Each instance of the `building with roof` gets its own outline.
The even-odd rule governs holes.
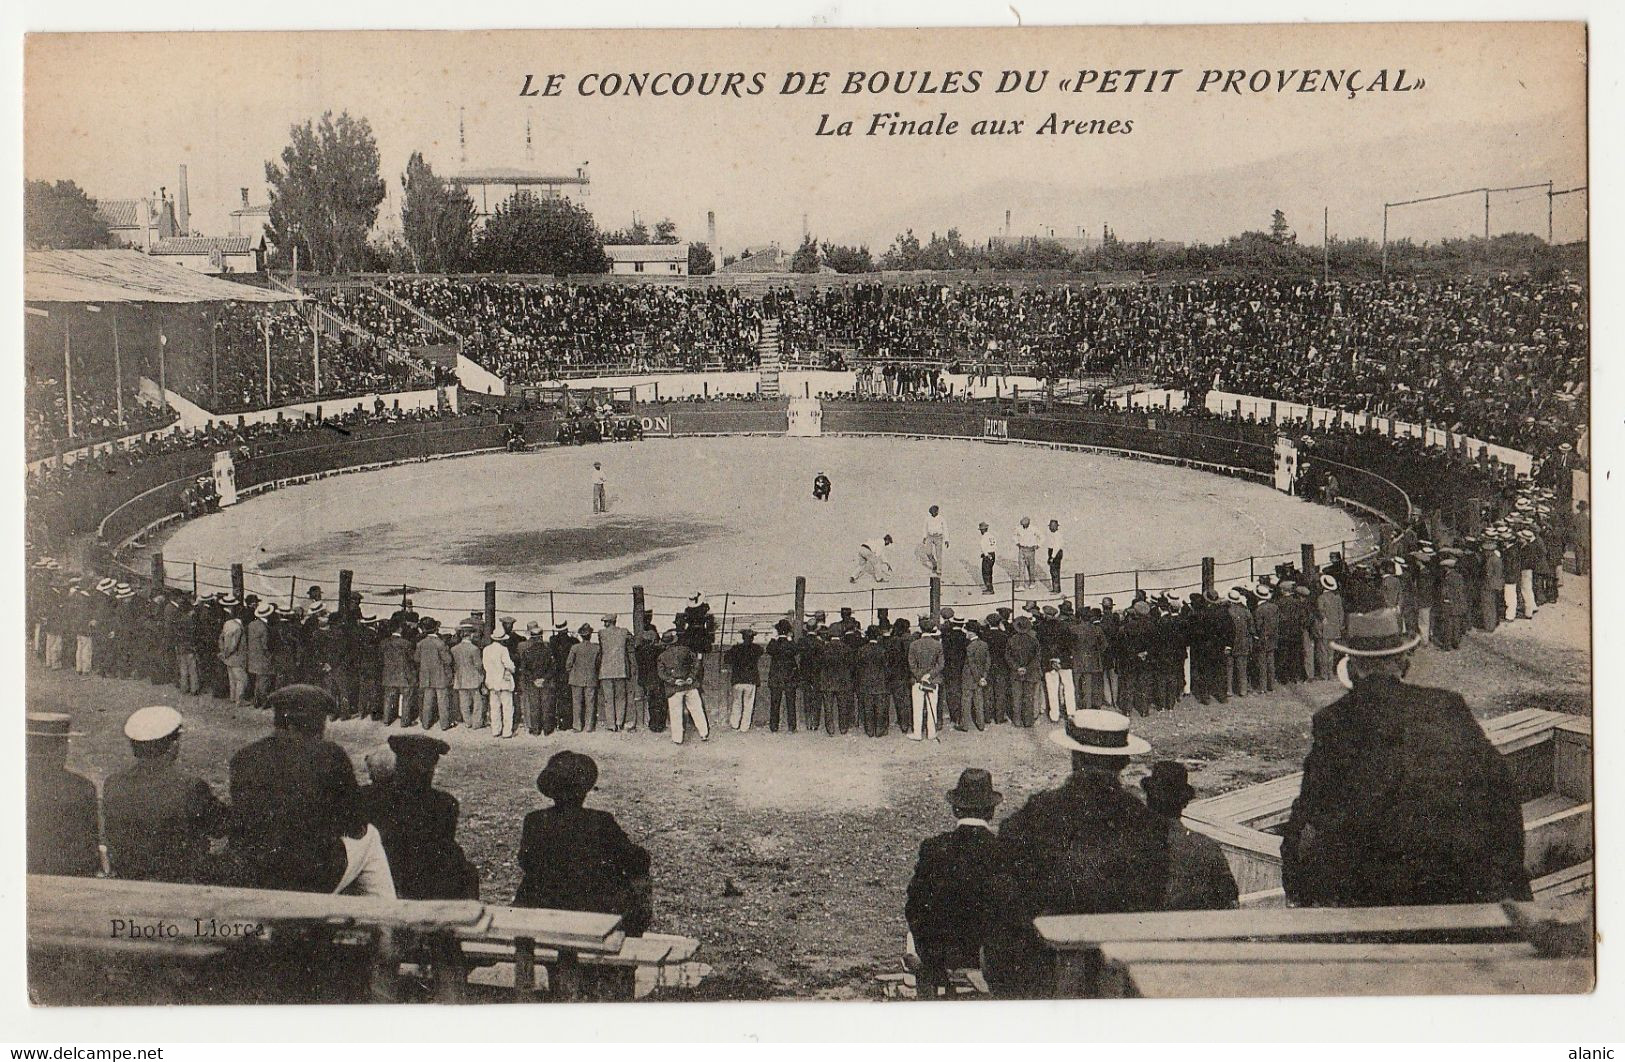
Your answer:
[[[152,256],[205,274],[252,273],[262,271],[266,246],[263,235],[256,237],[239,235],[218,237],[191,236],[163,238],[154,242],[148,252]]]
[[[243,186],[240,190],[240,207],[231,211],[233,235],[256,237],[261,235],[269,219],[270,211],[270,203],[254,204],[250,201],[249,188]]]
[[[451,177],[450,182],[468,192],[475,208],[476,226],[481,225],[500,206],[523,189],[539,199],[565,198],[578,201],[585,197],[590,183],[587,168],[584,163],[573,176],[541,173],[509,168],[486,168],[468,171]]]
[[[719,271],[724,273],[737,274],[764,273],[782,273],[790,271],[790,256],[775,244],[762,250],[754,252],[747,252],[735,261],[722,266]]]
[[[174,237],[179,233],[172,202],[165,199],[143,197],[123,199],[96,199],[96,215],[107,225],[113,240],[118,246],[147,251],[159,239]]]
[[[602,248],[611,261],[610,273],[614,275],[635,276],[688,276],[688,245],[681,243],[671,244],[607,244]]]

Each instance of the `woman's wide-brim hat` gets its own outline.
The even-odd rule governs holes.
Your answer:
[[[1101,710],[1082,710],[1065,715],[1062,729],[1051,730],[1048,738],[1051,742],[1067,750],[1097,755],[1126,757],[1143,754],[1150,751],[1149,742],[1129,732],[1129,719],[1117,712]]]
[[[536,786],[543,795],[552,799],[583,796],[595,787],[598,776],[596,762],[588,755],[565,750],[553,755],[536,778]]]
[[[1397,608],[1384,608],[1372,612],[1352,613],[1347,616],[1344,638],[1330,642],[1332,650],[1351,656],[1370,657],[1394,655],[1409,652],[1421,642],[1420,634],[1406,632],[1400,612]]]

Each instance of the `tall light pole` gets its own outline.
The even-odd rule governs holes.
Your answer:
[[[122,398],[122,369],[117,316],[115,307],[110,306],[109,310],[112,329],[113,347],[115,374],[115,393],[116,413],[118,425],[122,428],[125,424],[124,412]]]

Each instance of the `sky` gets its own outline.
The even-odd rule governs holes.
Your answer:
[[[227,234],[241,186],[265,201],[264,164],[287,144],[289,127],[332,109],[366,117],[374,127],[389,193],[379,226],[397,228],[401,170],[416,149],[443,175],[486,165],[569,173],[587,163],[592,182],[585,202],[605,229],[670,216],[685,239],[705,239],[705,212],[716,211],[721,248],[797,243],[805,223],[819,239],[868,244],[878,253],[905,227],[923,235],[955,226],[970,240],[1001,233],[1009,209],[1013,234],[1097,235],[1107,223],[1121,239],[1213,240],[1266,225],[1279,207],[1304,242],[1319,243],[1324,209],[1333,236],[1380,237],[1384,203],[1460,189],[1553,181],[1558,190],[1586,183],[1585,32],[1574,23],[895,30],[85,34],[31,35],[25,47],[25,176],[74,180],[96,197],[129,198],[176,186],[178,165],[187,164],[194,230]],[[740,98],[582,95],[582,76],[664,72],[761,74],[765,92]],[[1483,231],[1482,196],[1394,210],[1389,233],[1425,241]],[[1391,85],[1424,83],[1410,92],[1276,92],[1280,70],[1387,70]],[[945,76],[979,70],[980,91],[953,94],[842,93],[851,72]],[[1166,92],[1062,92],[1061,80],[1108,69],[1176,70]],[[1547,199],[1540,190],[1491,196],[1491,230],[1545,232]],[[959,124],[953,136],[863,136],[873,114],[890,112],[921,122],[943,115]],[[1133,123],[1126,134],[1046,135],[1037,130],[1048,117]],[[1559,241],[1584,235],[1584,195],[1558,198],[1553,221]],[[823,96],[779,92],[790,71],[830,73]],[[1048,71],[1041,91],[994,92],[1003,71]],[[525,75],[562,74],[558,96],[521,97]],[[1261,92],[1217,92],[1231,69],[1273,83]],[[976,121],[1021,119],[1020,133],[970,135]],[[1207,70],[1222,72],[1207,93],[1195,91]],[[850,120],[855,136],[817,136]]]

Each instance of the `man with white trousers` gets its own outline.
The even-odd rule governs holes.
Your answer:
[[[488,637],[482,651],[482,659],[492,733],[495,738],[512,738],[515,734],[514,696],[515,688],[515,664],[505,642]]]
[[[919,621],[919,638],[909,644],[907,654],[909,670],[912,680],[911,690],[913,727],[909,735],[910,740],[921,741],[928,730],[930,739],[937,742],[939,692],[941,687],[944,665],[943,649],[934,617],[926,616]]]

